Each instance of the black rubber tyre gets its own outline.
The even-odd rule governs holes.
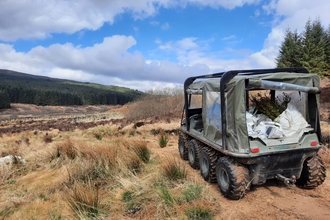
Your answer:
[[[188,153],[187,142],[187,138],[185,134],[180,133],[179,135],[178,142],[178,147],[180,155],[180,157],[184,160],[188,160]]]
[[[218,157],[218,155],[215,150],[204,147],[201,151],[200,154],[199,163],[200,161],[200,168],[201,174],[205,181],[212,183],[217,181],[216,176],[216,168]]]
[[[189,140],[188,149],[188,160],[191,167],[195,169],[199,169],[199,146],[197,141],[193,139],[190,142]]]
[[[296,185],[302,188],[308,189],[312,189],[315,188],[323,183],[325,179],[326,175],[326,170],[323,162],[319,155],[308,158],[304,161],[302,172],[300,178],[297,180]]]
[[[250,188],[249,179],[249,170],[244,166],[237,163],[233,160],[227,157],[221,157],[218,161],[216,167],[216,177],[219,188],[221,192],[225,197],[230,199],[237,200],[243,198],[245,194]]]

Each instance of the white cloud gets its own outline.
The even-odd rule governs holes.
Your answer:
[[[169,23],[165,22],[167,23],[164,23],[161,27],[162,30],[168,30],[170,27]]]
[[[158,26],[159,24],[159,22],[155,21],[153,21],[149,23],[153,26]]]
[[[194,4],[216,8],[222,7],[230,9],[244,5],[259,2],[259,0],[221,0],[217,1],[211,0],[123,0],[119,1],[107,0],[78,0],[80,2],[63,0],[49,0],[45,1],[37,0],[0,0],[0,12],[1,16],[0,25],[0,40],[7,41],[14,41],[18,39],[43,39],[49,37],[54,33],[66,33],[71,34],[83,30],[96,30],[102,26],[105,22],[112,24],[115,20],[116,16],[129,11],[135,19],[143,19],[155,15],[160,7],[168,8],[178,6],[184,7],[188,4]],[[165,24],[165,28],[169,26]]]
[[[115,35],[115,36],[104,38],[103,42],[90,47],[82,48],[69,43],[63,44],[54,44],[48,47],[37,46],[26,53],[18,52],[11,45],[5,44],[0,44],[0,64],[1,68],[47,76],[58,78],[71,79],[81,81],[87,81],[116,85],[115,82],[99,80],[104,78],[110,80],[115,78],[123,84],[128,84],[122,82],[134,82],[139,81],[139,83],[133,87],[141,87],[144,81],[152,82],[177,83],[183,82],[185,78],[191,75],[209,72],[208,66],[199,64],[186,65],[170,62],[165,60],[161,61],[147,61],[142,54],[138,52],[130,53],[126,51],[136,44],[136,40],[130,36],[125,36]]]
[[[257,8],[257,10],[255,10],[254,15],[255,17],[259,17],[260,16],[260,12]]]
[[[224,37],[220,40],[226,41],[236,39],[236,35],[229,35],[231,36]]]
[[[262,0],[217,0],[182,0],[181,2],[185,3],[186,4],[195,4],[203,6],[208,6],[217,9],[221,7],[222,7],[226,9],[233,9],[236,7],[240,7],[246,4],[256,4],[260,2]]]
[[[271,0],[269,3],[264,5],[263,8],[265,12],[274,16],[273,27],[267,38],[264,43],[264,48],[259,52],[254,53],[251,56],[258,66],[263,67],[263,66],[274,67],[275,65],[275,58],[277,57],[280,45],[284,38],[285,31],[288,27],[292,30],[296,30],[301,34],[304,30],[305,24],[308,19],[314,20],[319,18],[323,25],[330,25],[330,15],[329,11],[330,5],[330,1],[326,0],[308,1],[310,0],[295,0],[291,1],[283,0]]]

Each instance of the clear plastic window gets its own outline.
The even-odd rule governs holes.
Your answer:
[[[212,125],[217,128],[217,129],[222,130],[221,119],[221,102],[220,93],[218,92],[207,92],[206,99],[206,121],[208,125]]]
[[[290,97],[290,101],[289,103],[296,107],[297,110],[305,117],[306,117],[306,93],[297,91],[275,91],[275,95],[277,99],[281,102],[282,102],[285,95],[287,95]]]
[[[191,95],[190,109],[191,108],[202,108],[202,95]]]

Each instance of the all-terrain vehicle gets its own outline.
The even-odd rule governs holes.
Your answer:
[[[182,116],[178,145],[181,158],[189,161],[190,166],[195,169],[199,169],[202,176],[207,182],[217,182],[222,194],[229,199],[241,199],[252,185],[262,185],[269,179],[275,179],[304,188],[315,188],[324,182],[326,175],[324,164],[318,154],[318,150],[322,147],[319,113],[319,95],[321,91],[319,87],[320,81],[318,75],[309,73],[305,68],[285,68],[277,69],[237,70],[186,78],[184,84],[184,99],[185,103]],[[278,114],[272,117],[274,110]]]

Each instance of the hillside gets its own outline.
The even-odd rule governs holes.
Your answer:
[[[142,92],[123,87],[113,86],[108,86],[85,82],[80,82],[69,80],[59,79],[41,76],[0,69],[0,91],[9,97],[10,103],[20,103],[40,105],[42,106],[47,105],[59,106],[60,105],[64,106],[69,105],[111,105],[124,104],[132,101],[142,95]]]

